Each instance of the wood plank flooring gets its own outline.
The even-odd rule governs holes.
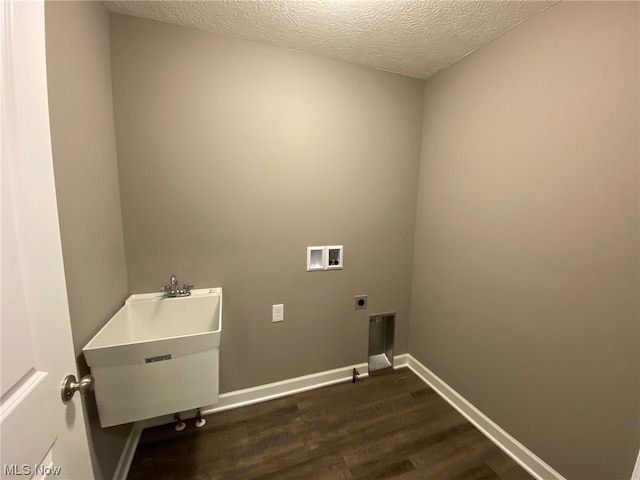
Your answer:
[[[405,480],[428,479],[532,479],[529,475],[468,422],[407,368],[397,370],[389,369],[378,371],[354,384],[347,382],[254,405],[209,415],[205,426],[199,429],[194,426],[194,420],[187,421],[187,429],[178,433],[169,425],[146,429],[143,433],[128,476],[129,480],[154,479],[178,480],[189,479],[278,479],[394,479]]]

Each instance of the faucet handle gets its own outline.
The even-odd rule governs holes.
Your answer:
[[[185,283],[183,286],[183,290],[186,292],[188,292],[192,289],[194,285],[189,283]]]

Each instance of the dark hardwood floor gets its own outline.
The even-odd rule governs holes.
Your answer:
[[[424,479],[532,479],[529,475],[476,429],[408,369],[378,371],[354,384],[348,382],[245,407],[209,415],[205,427],[196,428],[193,420],[187,421],[187,428],[178,433],[169,425],[146,429],[143,433],[128,476],[128,480],[151,479],[360,479],[367,480],[389,478],[405,480]]]

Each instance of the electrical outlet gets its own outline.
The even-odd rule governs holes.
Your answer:
[[[278,304],[276,305],[272,305],[272,322],[282,322],[284,319],[284,305],[282,304]]]
[[[355,295],[354,309],[357,310],[361,309],[365,309],[367,308],[367,304],[368,296],[366,295],[357,295],[356,297]]]

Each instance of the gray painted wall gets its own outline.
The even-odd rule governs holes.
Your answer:
[[[639,5],[634,2],[561,2],[426,81],[423,140],[418,200],[409,351],[499,425],[568,478],[630,478],[639,444],[639,228],[638,181],[639,135]]]
[[[224,319],[220,366],[221,393],[367,361],[368,314],[396,311],[396,353],[407,352],[411,272],[424,83],[420,80],[148,20],[111,15],[111,41],[114,105],[128,278],[131,293],[157,291],[174,272],[181,282],[192,282],[198,287],[224,287]],[[344,244],[344,270],[306,273],[306,246]],[[369,294],[369,310],[353,311],[354,295]],[[271,323],[271,305],[285,304],[285,321]]]
[[[80,350],[122,304],[127,295],[127,284],[119,193],[112,102],[108,13],[101,2],[46,2],[45,9],[48,85],[53,158],[64,263],[74,347],[81,374],[88,371]],[[84,399],[95,477],[111,479],[131,426],[100,429],[94,398],[90,396]]]

